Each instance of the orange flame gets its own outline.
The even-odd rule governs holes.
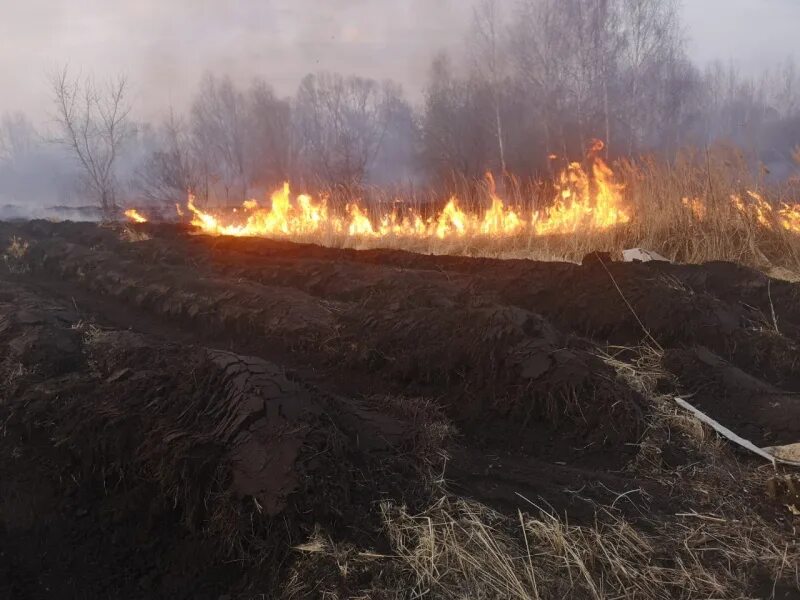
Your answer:
[[[149,220],[134,209],[127,209],[124,213],[127,218],[132,221],[138,223],[145,223]]]
[[[790,205],[782,202],[779,212],[779,222],[784,229],[795,233],[800,233],[800,204],[796,204]]]
[[[623,185],[615,182],[613,171],[600,158],[595,158],[592,167],[593,178],[589,177],[579,163],[573,162],[560,175],[556,185],[558,193],[553,205],[534,215],[534,232],[539,235],[563,233],[573,233],[582,229],[605,229],[630,222],[630,214],[621,201]]]
[[[684,197],[682,199],[682,203],[686,208],[690,210],[694,218],[699,221],[704,221],[707,213],[707,208],[705,204],[701,199]]]
[[[392,208],[391,212],[377,215],[355,200],[347,204],[343,213],[331,214],[325,198],[317,200],[305,194],[292,199],[288,182],[271,194],[269,207],[261,206],[255,199],[244,202],[240,210],[226,214],[208,212],[197,207],[193,195],[188,196],[187,208],[192,217],[191,223],[205,233],[236,236],[274,236],[290,238],[312,238],[316,241],[324,235],[380,239],[385,237],[448,240],[468,237],[503,238],[524,235],[568,234],[585,229],[603,230],[631,221],[630,213],[623,201],[623,185],[616,183],[612,169],[596,155],[603,147],[602,142],[594,141],[589,151],[591,168],[588,174],[579,163],[571,163],[560,175],[556,183],[556,195],[551,205],[541,210],[526,211],[508,205],[498,194],[493,177],[487,173],[489,205],[482,213],[466,212],[455,197],[451,198],[440,212],[427,217],[413,209]]]
[[[736,194],[729,195],[730,203],[741,221],[746,224],[753,223],[761,229],[772,231],[782,229],[788,232],[800,234],[800,204],[780,203],[779,208],[765,199],[761,194],[747,189],[745,198]],[[705,201],[699,198],[682,198],[682,205],[690,211],[697,221],[705,221],[708,215],[708,207]]]

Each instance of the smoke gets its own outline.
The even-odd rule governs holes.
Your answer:
[[[103,217],[102,211],[96,206],[48,206],[44,204],[28,203],[24,204],[10,204],[0,205],[0,220],[6,221],[40,219],[55,221],[66,221],[99,222]]]
[[[14,210],[20,212],[22,216],[32,214],[32,207],[57,204],[71,204],[77,172],[68,155],[63,149],[50,145],[24,113],[18,112],[0,116],[0,206],[5,206],[2,214],[14,216]],[[13,209],[11,205],[21,207]]]
[[[267,189],[285,177],[309,187],[432,183],[454,175],[474,177],[488,169],[532,176],[547,170],[547,154],[579,156],[588,137],[608,138],[611,156],[659,150],[669,157],[682,147],[729,139],[742,147],[752,164],[765,163],[774,178],[794,173],[791,150],[800,138],[800,76],[786,57],[800,56],[800,40],[791,28],[800,18],[800,6],[792,0],[710,0],[682,3],[677,24],[663,16],[673,2],[648,0],[475,0],[474,7],[460,0],[330,0],[275,0],[268,2],[197,0],[125,0],[111,5],[104,1],[29,0],[6,10],[0,28],[0,117],[0,205],[71,206],[93,203],[81,178],[82,168],[67,149],[47,142],[58,132],[47,74],[68,61],[74,72],[94,75],[99,81],[124,72],[132,85],[129,96],[131,134],[113,169],[119,201],[140,204],[175,201],[190,187],[205,201],[232,201]],[[634,13],[660,20],[659,54],[643,58],[619,51],[623,34],[631,36]],[[531,63],[548,31],[536,15],[549,18],[548,62]],[[582,25],[579,15],[591,13],[601,4],[610,6],[611,13]],[[489,29],[484,8],[492,4],[498,19]],[[576,31],[582,31],[593,47],[576,45]],[[323,85],[302,91],[310,73]],[[434,64],[443,51],[450,59]],[[208,89],[209,76],[218,87]]]
[[[0,102],[0,113],[25,108],[36,121],[51,112],[44,74],[66,62],[104,78],[125,71],[137,88],[136,104],[140,119],[154,120],[170,106],[182,111],[191,104],[192,95],[206,72],[228,75],[239,85],[246,85],[255,76],[267,79],[280,95],[291,95],[307,72],[332,71],[378,79],[393,78],[415,96],[421,94],[427,61],[440,49],[456,50],[463,40],[472,12],[461,0],[405,0],[401,3],[390,0],[275,0],[266,2],[201,0],[124,0],[110,4],[102,0],[82,0],[78,4],[64,0],[32,0],[6,8],[0,27],[0,82],[5,90]]]
[[[112,3],[101,0],[32,0],[8,4],[0,21],[0,83],[4,92],[0,102],[0,113],[25,108],[37,122],[51,111],[43,74],[65,62],[105,77],[124,70],[138,86],[137,107],[142,119],[153,120],[171,105],[181,110],[190,104],[192,93],[206,71],[229,75],[242,86],[255,76],[266,78],[280,94],[290,95],[306,73],[323,70],[398,81],[415,100],[422,92],[427,65],[434,53],[442,49],[454,52],[465,39],[473,15],[470,3],[463,0],[328,0],[273,0],[269,2],[200,0],[122,0]],[[800,40],[793,29],[800,18],[800,5],[793,0],[707,0],[682,3],[692,59],[701,65],[716,59],[737,62],[752,73],[790,55],[799,56]],[[502,0],[498,3],[508,12],[518,4],[517,0]]]
[[[715,61],[733,62],[741,72],[751,75],[759,75],[764,69],[784,61],[789,57],[800,60],[800,41],[795,34],[796,24],[800,19],[800,4],[792,0],[705,0],[701,2],[690,0],[682,3],[683,20],[687,24],[688,46],[689,55],[694,62],[702,66]]]

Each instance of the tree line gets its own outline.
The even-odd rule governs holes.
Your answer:
[[[180,202],[190,189],[201,201],[236,202],[290,180],[309,188],[335,186],[354,191],[366,184],[447,185],[455,178],[477,178],[489,170],[502,180],[504,174],[533,178],[547,174],[553,163],[549,156],[581,157],[588,139],[603,138],[609,158],[655,152],[670,161],[683,147],[705,147],[724,139],[740,146],[755,166],[763,162],[779,174],[790,166],[792,153],[800,139],[800,74],[790,60],[755,76],[743,76],[733,64],[696,65],[687,53],[687,40],[677,0],[519,0],[512,5],[498,0],[481,0],[476,6],[463,53],[456,58],[440,53],[430,63],[422,98],[412,103],[397,83],[332,73],[307,74],[291,97],[280,97],[264,78],[242,87],[226,76],[205,75],[185,112],[171,110],[159,124],[132,121],[126,79],[96,84],[93,79],[61,71],[51,81],[57,127],[47,140],[60,142],[80,174],[81,189],[109,211],[122,196],[150,202]],[[43,138],[23,115],[5,115],[0,123],[0,195],[41,150]]]

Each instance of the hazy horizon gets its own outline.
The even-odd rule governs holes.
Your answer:
[[[133,101],[138,117],[151,120],[170,106],[184,110],[204,72],[230,75],[236,82],[245,83],[257,76],[264,79],[282,95],[291,95],[305,73],[326,70],[400,82],[412,101],[419,98],[432,56],[441,50],[460,52],[472,19],[471,4],[454,0],[392,2],[388,0],[332,0],[323,4],[306,0],[255,2],[238,0],[221,9],[214,0],[178,0],[168,3],[152,0],[105,2],[98,0],[32,0],[9,9],[0,26],[0,113],[22,110],[38,121],[48,114],[51,102],[46,74],[68,62],[72,67],[101,76],[119,72],[127,73],[134,90]],[[753,72],[788,57],[800,58],[800,40],[791,32],[800,18],[800,3],[784,0],[695,0],[682,3],[691,57],[700,65],[716,59],[737,62],[745,72]]]

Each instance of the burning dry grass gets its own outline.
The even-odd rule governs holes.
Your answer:
[[[29,243],[13,235],[8,246],[2,255],[3,261],[10,272],[15,273],[26,273],[29,268],[24,260],[29,248]]]
[[[622,177],[629,182],[630,197],[637,217],[626,228],[624,243],[652,248],[673,260],[690,263],[724,260],[768,270],[774,267],[784,267],[796,272],[800,267],[800,230],[795,225],[797,190],[790,185],[781,187],[769,186],[759,179],[745,176],[748,171],[740,158],[709,155],[704,165],[688,158],[672,167],[651,161],[621,165]]]
[[[145,241],[152,239],[151,235],[145,231],[137,230],[129,226],[126,226],[119,231],[119,235],[122,240],[133,243]]]
[[[142,215],[135,209],[129,209],[124,211],[125,216],[130,220],[136,223],[142,223],[147,222],[147,218]]]
[[[411,241],[387,238],[377,244],[372,240],[346,239],[343,244],[361,248],[380,245],[428,253],[579,262],[588,253],[596,250],[609,252],[618,258],[624,248],[643,247],[654,250],[675,262],[698,263],[717,260],[729,261],[777,273],[782,269],[789,278],[800,271],[800,227],[796,226],[799,213],[796,203],[797,190],[791,185],[780,187],[768,186],[762,181],[741,176],[748,171],[741,162],[735,164],[718,157],[701,166],[693,159],[671,166],[654,161],[624,162],[617,165],[618,179],[625,182],[624,203],[631,216],[630,221],[606,228],[579,228],[571,232],[555,232],[549,235],[528,234],[507,237],[477,236],[469,238],[415,240]],[[529,212],[538,201],[529,199],[542,192],[513,181],[507,188],[511,205],[524,207],[521,212]],[[479,210],[480,194],[463,182],[457,195],[471,198],[465,204]]]
[[[421,253],[576,261],[596,249],[619,255],[624,248],[642,246],[656,251],[672,260],[690,264],[723,259],[793,278],[800,270],[800,206],[796,186],[791,182],[779,187],[767,185],[763,179],[752,175],[746,161],[732,149],[720,148],[703,156],[687,155],[672,165],[649,159],[619,161],[612,170],[591,153],[584,166],[569,162],[551,183],[522,182],[509,176],[497,188],[491,178],[480,183],[456,178],[446,192],[408,198],[387,190],[365,189],[356,197],[349,191],[330,189],[314,197],[303,195],[293,197],[287,185],[273,193],[269,206],[262,207],[255,201],[248,201],[233,214],[198,208],[192,198],[185,213],[193,215],[193,224],[208,233],[228,235],[264,235],[333,247],[402,249]],[[146,218],[139,213],[131,213],[138,223]]]

